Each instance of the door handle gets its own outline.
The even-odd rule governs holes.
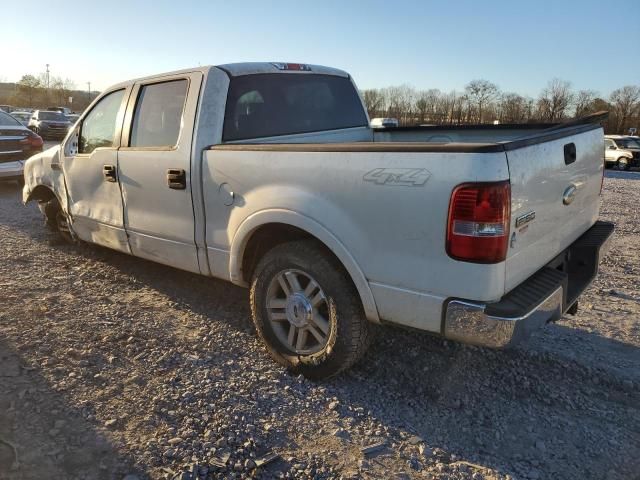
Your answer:
[[[179,190],[186,189],[186,174],[184,169],[167,169],[167,184],[170,189],[177,189]]]
[[[117,182],[117,176],[116,167],[113,165],[104,165],[103,168],[103,176],[105,177],[105,181],[110,182]]]
[[[577,157],[576,147],[574,143],[564,144],[564,160],[566,165],[568,165],[575,162]]]

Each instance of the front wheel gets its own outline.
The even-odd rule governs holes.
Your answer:
[[[366,319],[356,290],[351,280],[337,260],[315,241],[306,240],[282,244],[269,251],[258,264],[251,283],[250,299],[253,318],[258,334],[263,341],[270,355],[279,363],[295,373],[301,373],[312,380],[330,377],[351,366],[364,355],[372,336],[372,327]]]
[[[629,170],[630,166],[629,168],[628,160],[625,158],[619,158],[616,163],[616,169],[619,170]]]
[[[68,218],[61,207],[56,197],[47,201],[43,201],[38,204],[39,208],[45,217],[45,223],[49,229],[58,233],[67,243],[76,243],[75,237],[71,230]]]

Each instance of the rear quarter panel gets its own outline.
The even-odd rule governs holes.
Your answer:
[[[204,201],[206,216],[206,239],[212,271],[223,272],[228,265],[223,265],[233,244],[238,241],[236,234],[247,219],[275,209],[296,212],[314,220],[338,240],[357,262],[372,290],[381,319],[434,331],[440,331],[440,310],[444,299],[453,296],[483,300],[497,300],[504,292],[504,264],[484,265],[459,262],[448,257],[445,251],[446,223],[451,192],[456,185],[470,181],[493,181],[509,179],[505,153],[444,153],[229,151],[215,149],[205,151],[202,168]],[[420,185],[401,185],[367,180],[366,175],[377,169],[396,172],[400,169],[422,169],[428,173],[428,180]],[[234,206],[224,206],[229,191],[235,192]]]

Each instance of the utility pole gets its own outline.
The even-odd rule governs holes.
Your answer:
[[[87,82],[89,95],[89,101],[91,98],[91,82],[89,81]]]
[[[50,64],[46,64],[46,78],[47,90],[49,90],[50,81],[49,80],[50,76],[49,67]]]

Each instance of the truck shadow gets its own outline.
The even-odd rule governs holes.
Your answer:
[[[630,180],[640,180],[640,170],[621,171],[615,170],[605,170],[605,178],[623,179]]]
[[[640,448],[640,349],[632,345],[560,325],[549,325],[538,335],[512,351],[499,351],[465,346],[425,334],[389,327],[381,328],[366,358],[350,371],[328,382],[342,404],[361,407],[391,430],[418,434],[429,446],[447,451],[452,464],[453,456],[511,474],[535,470],[545,477],[561,461],[566,469],[554,477],[561,478],[569,471],[573,478],[604,478],[610,470],[640,467],[635,454]],[[104,262],[165,295],[183,309],[199,314],[208,322],[223,321],[244,333],[252,330],[247,291],[228,283],[180,271],[97,247],[86,246],[76,252],[94,261]],[[597,444],[618,445],[619,456],[601,457]],[[629,411],[629,418],[616,417],[612,411]],[[551,339],[566,348],[549,347]],[[601,368],[594,363],[593,358],[601,359]],[[584,451],[592,451],[592,456],[585,457]],[[608,365],[612,361],[624,366]]]
[[[337,409],[340,421],[352,420],[356,407],[365,412],[394,436],[412,434],[419,435],[427,446],[446,452],[438,460],[453,465],[458,459],[520,477],[539,478],[605,478],[614,471],[614,478],[625,478],[624,472],[640,472],[640,387],[640,349],[633,345],[559,325],[549,325],[529,342],[512,351],[498,351],[464,346],[422,333],[410,332],[394,328],[382,328],[365,359],[350,371],[324,384],[343,406]],[[247,291],[228,283],[188,273],[99,247],[56,245],[68,258],[80,257],[96,265],[104,264],[167,297],[177,309],[194,313],[210,324],[222,322],[239,331],[252,331]],[[46,248],[55,238],[44,231],[36,209],[26,209],[23,218],[6,216],[0,203],[0,223],[21,231]],[[87,457],[98,461],[91,442],[101,442],[99,435],[75,411],[67,421],[89,437],[82,448],[88,448]],[[43,378],[38,383],[55,402],[64,403],[64,398],[51,390]],[[51,415],[36,413],[32,422],[49,426]],[[614,445],[616,454],[603,455],[602,445]],[[16,192],[1,187],[0,198],[11,198]],[[6,420],[0,412],[1,425],[17,425]],[[126,463],[130,460],[114,455],[115,461]],[[0,456],[12,460],[7,448]],[[612,358],[623,367],[608,365]],[[30,441],[8,437],[19,444]],[[0,438],[12,432],[0,429]],[[426,466],[430,459],[421,459]]]
[[[51,378],[45,378],[40,372],[39,365],[30,365],[5,339],[0,339],[0,477],[4,480],[22,480],[55,478],[114,479],[132,471],[133,460],[118,452],[107,435],[97,429],[94,423],[84,419],[81,407],[70,403],[64,394],[66,380],[62,372],[50,369]],[[0,316],[2,322],[11,321]]]

